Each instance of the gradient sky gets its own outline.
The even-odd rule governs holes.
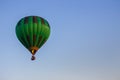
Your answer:
[[[0,45],[1,43],[0,50],[0,80],[120,80],[120,0],[0,0]],[[31,15],[35,15],[40,16],[48,20],[51,27],[51,33],[50,37],[46,43],[36,54],[36,61],[31,61],[31,55],[28,50],[24,48],[17,38],[15,32],[15,27],[17,22],[22,18],[26,16],[30,16]]]

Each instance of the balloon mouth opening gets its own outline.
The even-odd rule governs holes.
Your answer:
[[[39,48],[37,47],[30,47],[29,50],[30,51],[32,55],[36,55],[35,54]]]

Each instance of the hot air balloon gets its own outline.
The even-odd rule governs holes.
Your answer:
[[[37,16],[28,16],[23,18],[17,23],[16,28],[16,35],[18,39],[24,46],[25,47],[29,50],[32,55],[32,56],[31,60],[35,60],[35,56],[34,56],[36,52],[37,52],[39,48],[41,48],[44,43],[48,40],[50,33],[50,25],[49,25],[48,21],[41,17]]]

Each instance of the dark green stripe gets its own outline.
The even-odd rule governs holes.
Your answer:
[[[30,17],[25,17],[24,20],[24,24],[28,24],[28,18]]]
[[[31,45],[30,40],[30,36],[28,34],[27,37],[26,37],[30,48]]]
[[[33,23],[37,23],[37,17],[35,16],[33,16]]]
[[[38,47],[40,48],[39,44],[40,46],[41,43],[43,38],[40,34],[39,39],[37,46]]]
[[[38,46],[41,47],[46,41],[46,39],[44,37],[40,45]]]
[[[44,25],[45,23],[44,24],[44,20],[45,19],[41,18],[41,24]]]

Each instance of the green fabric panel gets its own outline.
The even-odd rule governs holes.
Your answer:
[[[19,41],[24,45],[25,45],[25,41],[24,43],[19,35],[20,35],[20,32],[19,27],[21,26],[17,26],[16,29],[16,34]]]
[[[25,45],[28,49],[29,47],[29,46],[26,36],[26,32],[24,24],[24,20],[22,20],[21,23],[21,28],[20,26],[21,34],[21,38],[22,36],[25,42],[25,43],[24,47]]]
[[[43,32],[42,35],[44,36],[39,46],[39,47],[43,47],[42,46],[47,40],[49,36],[50,32],[49,28],[47,27],[49,26],[44,26]]]
[[[33,34],[35,34],[36,36],[37,32],[37,27],[38,27],[36,23],[33,23]]]
[[[44,26],[41,22],[41,31],[40,35],[42,36],[42,40],[41,41],[38,45],[39,49],[41,46],[41,44],[44,38],[45,38],[44,33]]]
[[[46,38],[48,38],[50,33],[50,29],[46,26],[44,27],[45,29],[45,34],[44,34]]]
[[[23,31],[24,31],[25,40],[28,47],[29,49],[30,44],[27,38],[28,34],[29,36],[28,28],[28,24],[24,24],[23,29],[24,27]]]
[[[36,43],[35,41],[34,46],[37,46],[39,40],[41,29],[41,21],[39,17],[37,19],[38,23],[37,24],[37,30],[36,39]]]
[[[29,29],[28,31],[29,27],[28,24],[24,24],[24,28],[25,28],[26,35],[29,35]]]
[[[30,16],[28,21],[29,31],[30,41],[30,45],[33,46],[33,20],[32,16]]]
[[[39,48],[43,47],[41,45],[44,39],[44,38],[43,36],[39,44],[38,45]]]
[[[21,30],[20,31],[21,24],[21,20],[23,20],[22,18],[18,23],[20,24],[18,25],[17,23],[16,30],[16,34],[20,39],[21,34],[19,34]]]
[[[43,38],[39,46],[40,49],[44,43],[45,38]]]
[[[47,21],[45,19],[44,22],[45,20],[45,25],[49,27],[49,25]]]
[[[38,27],[37,23],[33,23],[33,46],[37,46],[34,44],[38,43],[36,41],[38,31],[37,33],[37,29]]]
[[[41,41],[39,41],[41,35],[42,37],[43,38],[44,37],[40,34],[42,33],[42,22],[40,21],[42,21],[40,17],[38,20],[38,29],[39,27],[38,38],[37,47],[41,48],[39,46],[42,40],[41,38]]]
[[[46,39],[48,38],[50,33],[50,28],[49,30],[48,26],[44,26],[44,35]]]
[[[42,25],[42,30],[40,35],[42,36],[42,39],[40,43],[38,44],[39,48],[44,44],[45,40],[47,40],[49,36],[49,33],[46,31],[50,30],[48,28],[48,26],[44,25]]]
[[[39,36],[42,36],[42,40],[36,45],[40,48],[40,45],[42,41],[44,36],[42,35],[43,29],[43,25],[40,26],[41,28]]]
[[[26,46],[26,44],[25,40],[23,40],[22,34],[24,34],[20,32],[22,32],[22,28],[23,18],[20,22],[20,25],[17,25],[16,28],[16,34],[21,43],[27,48],[29,46]]]

